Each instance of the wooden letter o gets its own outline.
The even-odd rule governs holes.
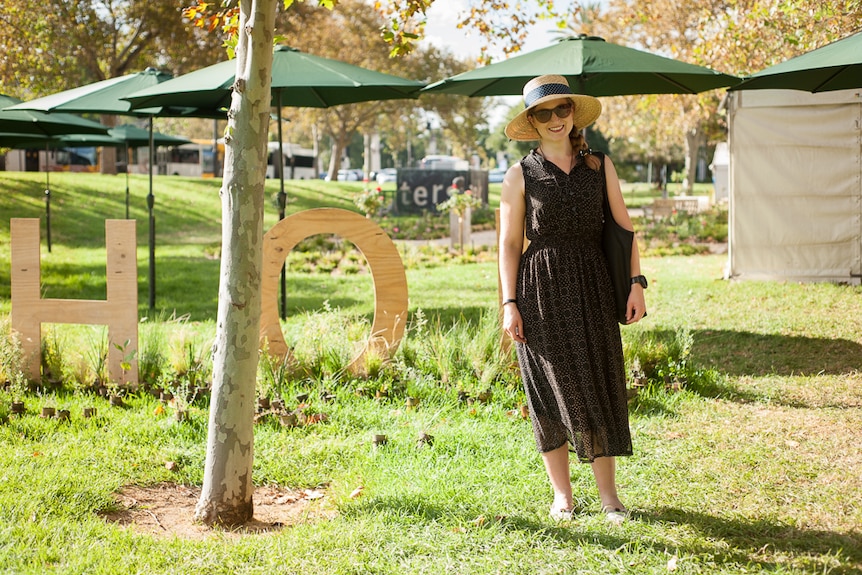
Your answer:
[[[364,373],[365,355],[371,352],[387,358],[396,351],[404,332],[408,308],[407,280],[402,261],[395,245],[385,232],[371,220],[351,211],[333,208],[309,209],[289,216],[280,221],[264,235],[260,340],[262,345],[266,343],[271,354],[288,359],[291,353],[280,326],[278,310],[278,287],[281,271],[288,253],[302,240],[316,234],[336,234],[352,242],[364,256],[370,268],[374,289],[374,317],[369,338],[362,351],[352,360],[347,369],[352,373]]]

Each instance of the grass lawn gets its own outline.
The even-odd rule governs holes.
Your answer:
[[[722,281],[723,255],[644,258],[649,317],[639,325],[622,328],[627,357],[658,361],[669,384],[644,387],[630,405],[635,455],[618,461],[620,492],[633,517],[618,527],[602,519],[588,466],[571,464],[578,513],[572,522],[557,524],[547,516],[552,495],[528,424],[518,409],[524,397],[510,371],[490,381],[490,401],[461,402],[457,391],[487,383],[468,376],[470,366],[446,371],[456,353],[493,340],[497,284],[495,263],[447,264],[408,270],[412,324],[398,354],[428,355],[426,363],[441,368],[398,372],[370,381],[323,375],[289,380],[278,392],[293,407],[304,393],[307,412],[327,415],[321,422],[288,429],[267,418],[256,426],[254,482],[258,523],[240,534],[171,525],[167,518],[187,517],[202,479],[206,430],[206,401],[192,404],[188,421],[174,421],[171,407],[144,393],[128,395],[125,407],[113,407],[101,396],[68,388],[28,393],[25,416],[8,417],[11,392],[0,393],[0,573],[175,574],[505,574],[636,573],[768,574],[862,573],[862,288],[842,285]],[[141,329],[189,330],[204,341],[213,330],[218,261],[211,256],[220,232],[217,186],[196,179],[156,178],[159,308]],[[55,245],[51,255],[42,249],[46,297],[104,298],[104,217],[123,217],[121,177],[52,175]],[[371,313],[369,276],[291,273],[288,333],[303,334],[299,324],[323,317],[306,335],[341,340],[343,333],[330,314],[366,317]],[[0,173],[0,319],[9,314],[9,218],[41,216],[43,180],[31,174]],[[313,182],[292,192],[291,211],[322,204],[351,208],[349,193],[359,188]],[[146,316],[146,179],[133,177],[133,215],[138,218],[140,316]],[[169,492],[174,511],[159,509],[145,497],[154,491]],[[38,416],[42,406],[70,411],[68,423]],[[78,330],[70,329],[63,348],[91,346]],[[186,322],[163,321],[173,312],[190,315]],[[381,387],[391,390],[381,399],[364,392]],[[83,419],[84,407],[96,407],[98,417]],[[388,436],[385,446],[372,443],[375,433]],[[407,408],[406,397],[418,397],[420,405]],[[265,228],[276,221],[272,205]]]

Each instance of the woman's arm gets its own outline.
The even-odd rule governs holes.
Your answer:
[[[517,297],[516,288],[520,258],[523,250],[525,218],[526,209],[524,179],[522,169],[519,163],[509,168],[502,183],[500,215],[499,258],[498,262],[503,302]],[[503,330],[517,342],[525,343],[523,323],[516,303],[503,304]]]

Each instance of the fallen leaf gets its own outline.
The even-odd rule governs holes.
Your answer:
[[[350,498],[355,499],[359,497],[362,493],[364,489],[364,486],[359,486],[351,492],[350,497]]]
[[[315,500],[323,498],[325,496],[323,492],[317,490],[307,489],[304,492],[308,500]]]
[[[165,412],[164,407],[160,404],[155,408],[154,413],[154,415],[157,416],[161,415]]]
[[[486,519],[484,515],[481,515],[472,521],[473,525],[481,527],[482,526],[486,523]]]
[[[677,556],[673,556],[668,560],[667,564],[667,568],[669,571],[673,571],[677,569],[677,563],[678,559]]]
[[[178,464],[176,462],[172,461],[166,461],[165,464],[165,468],[170,471],[174,471],[178,468]]]
[[[327,420],[328,416],[324,413],[318,413],[312,414],[307,416],[304,423],[306,425],[311,425],[323,422]]]

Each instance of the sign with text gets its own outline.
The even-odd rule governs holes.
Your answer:
[[[448,199],[450,189],[455,178],[464,177],[466,188],[470,189],[474,195],[482,199],[485,205],[488,201],[488,174],[487,170],[409,169],[399,169],[397,173],[397,186],[394,205],[396,212],[400,214],[416,214],[428,211],[437,211],[437,205]]]

